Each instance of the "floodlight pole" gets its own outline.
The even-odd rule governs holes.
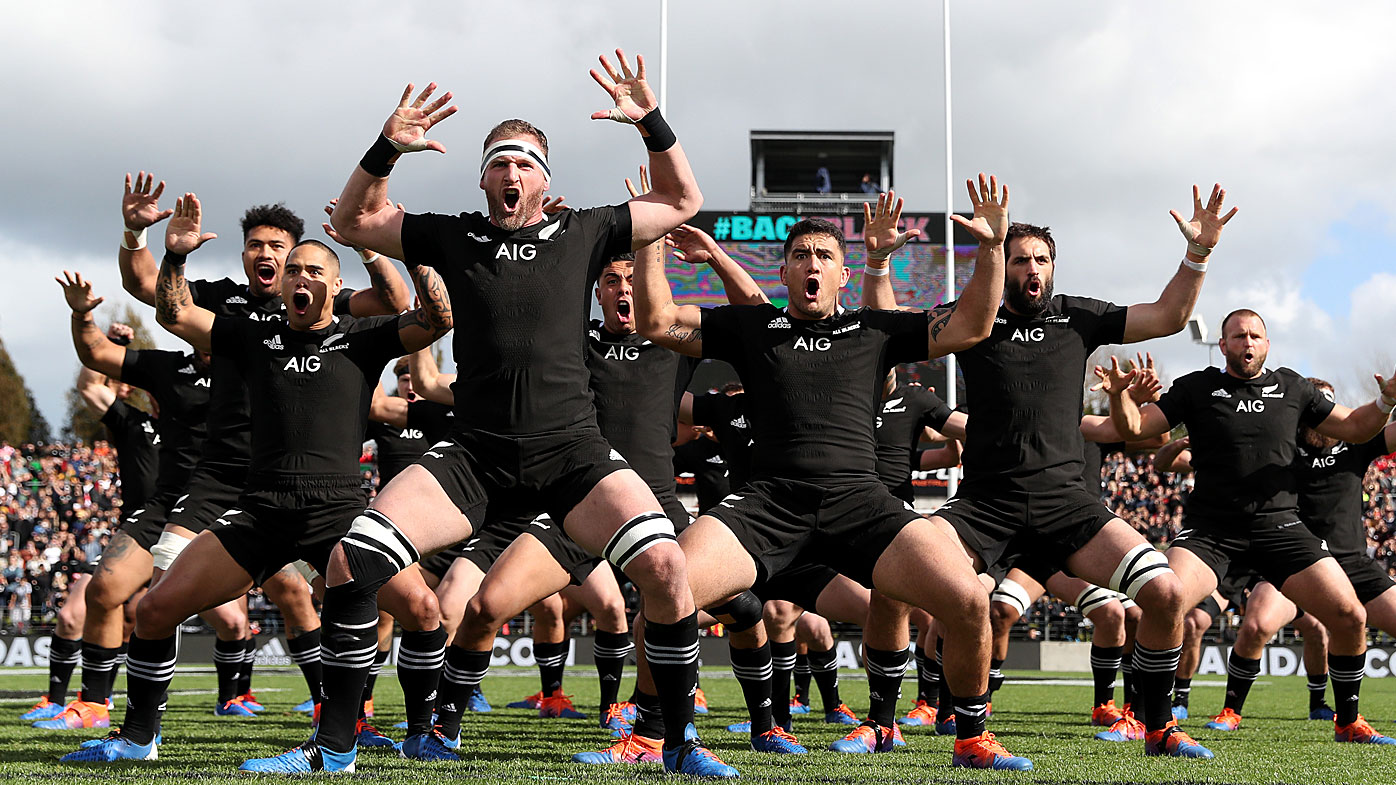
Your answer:
[[[950,26],[950,0],[942,0],[943,14],[943,53],[945,144],[945,226],[946,294],[947,302],[956,298],[954,239],[953,204],[954,177],[953,172],[952,139],[951,61]],[[945,356],[946,378],[946,393],[944,398],[948,406],[953,409],[957,403],[956,358],[953,353]],[[959,478],[959,467],[953,467],[949,470],[948,495],[953,497],[958,490]]]

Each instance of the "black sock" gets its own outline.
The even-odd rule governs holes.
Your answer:
[[[569,648],[569,642],[565,640],[557,643],[535,642],[533,649],[534,655],[539,671],[543,697],[549,697],[561,689],[566,659]]]
[[[377,590],[381,582],[362,582],[354,581],[326,589],[322,617],[322,669],[321,714],[316,739],[319,746],[332,751],[346,753],[355,750],[356,727],[365,682],[376,653]]]
[[[299,666],[312,699],[319,695],[321,690],[322,670],[320,655],[321,641],[321,629],[316,628],[286,642],[290,658]]]
[[[944,638],[939,638],[936,642],[936,649],[934,658],[942,673],[942,678],[940,682],[937,706],[937,723],[940,724],[956,718],[955,707],[955,699],[950,689],[948,681],[943,674],[943,658]]]
[[[1141,717],[1147,731],[1162,730],[1172,719],[1170,697],[1181,651],[1181,645],[1164,650],[1153,650],[1136,642],[1133,659],[1137,703],[1133,708],[1136,717]]]
[[[809,706],[809,689],[812,678],[812,674],[809,653],[797,653],[794,672],[794,685],[795,691],[794,698],[804,706]]]
[[[617,633],[597,630],[594,637],[593,654],[600,684],[600,717],[603,722],[611,706],[617,702],[626,659],[635,649],[629,632]]]
[[[837,664],[837,655],[834,648],[827,651],[809,651],[808,658],[813,680],[821,695],[821,701],[825,714],[830,713],[838,709],[843,703],[840,695]]]
[[[421,631],[407,631],[403,633],[398,653],[398,675],[404,696],[406,718],[408,723],[407,736],[429,733],[432,727],[431,714],[444,661],[447,642],[447,632],[439,625],[436,629]],[[362,702],[359,701],[358,711],[362,711]]]
[[[1257,679],[1260,672],[1260,660],[1241,657],[1233,650],[1230,654],[1227,665],[1227,682],[1224,708],[1228,708],[1240,715],[1243,711],[1244,705],[1251,687]]]
[[[732,669],[742,690],[751,722],[751,736],[758,736],[771,730],[773,726],[771,681],[773,674],[771,646],[768,642],[755,649],[730,648]]]
[[[934,656],[921,649],[917,649],[915,655],[917,666],[918,693],[917,697],[918,703],[923,701],[929,704],[933,704],[937,701],[941,674],[939,664],[935,661]]]
[[[895,724],[897,702],[900,696],[900,686],[910,659],[910,655],[907,649],[888,651],[873,648],[865,644],[863,648],[865,664],[869,685],[870,708],[868,717],[882,727],[891,729]]]
[[[991,658],[988,685],[990,697],[992,700],[992,694],[1002,688],[1006,678],[1000,670],[1004,660]]]
[[[79,698],[84,701],[95,703],[104,703],[111,693],[121,649],[100,647],[83,641],[81,648],[81,656],[83,668]]]
[[[651,739],[663,739],[666,735],[666,727],[658,697],[642,692],[637,688],[632,697],[632,701],[637,706],[637,716],[633,731],[635,735]]]
[[[1311,712],[1317,709],[1322,708],[1325,704],[1325,697],[1328,681],[1328,672],[1323,672],[1318,674],[1308,673],[1307,680],[1310,700],[1309,705]]]
[[[473,651],[452,645],[447,648],[439,692],[437,729],[450,740],[459,737],[461,720],[469,699],[487,673],[490,666],[491,650]]]
[[[956,733],[957,739],[969,739],[977,737],[985,733],[988,710],[989,695],[986,691],[983,695],[972,697],[953,697],[953,702],[956,721]]]
[[[50,638],[49,659],[49,680],[47,698],[52,703],[65,704],[72,673],[81,660],[82,643],[81,639],[66,639],[55,634]]]
[[[1186,678],[1175,677],[1173,705],[1187,708],[1189,704],[1191,684],[1192,678]]]
[[[236,695],[238,696],[251,694],[251,685],[257,644],[255,637],[250,637],[243,642],[244,649],[243,654],[243,667],[239,670]]]
[[[645,642],[645,653],[656,688],[665,723],[665,749],[677,749],[684,744],[686,727],[693,721],[693,694],[697,684],[698,660],[698,631],[696,612],[674,623],[664,624],[646,619]]]
[[[215,641],[213,657],[217,679],[217,702],[221,705],[235,698],[240,694],[237,690],[240,675],[243,665],[245,646],[242,640],[227,641],[218,639]]]
[[[1094,692],[1094,705],[1099,706],[1113,700],[1117,672],[1122,664],[1123,646],[1107,647],[1092,645],[1090,651],[1090,662],[1093,676]]]
[[[794,640],[787,642],[771,642],[773,675],[771,688],[772,712],[774,722],[782,727],[790,727],[792,720],[790,710],[790,686],[791,676],[794,669],[797,644]]]
[[[158,729],[161,704],[173,677],[177,658],[177,635],[172,635],[163,639],[146,640],[133,635],[130,640],[127,666],[128,676],[128,706],[121,730],[123,737],[142,745],[150,743]]]
[[[1359,697],[1361,682],[1364,674],[1366,658],[1365,654],[1349,655],[1338,655],[1330,652],[1327,658],[1329,674],[1332,682],[1337,725],[1347,725],[1357,720],[1359,712]]]
[[[380,650],[376,652],[373,663],[370,668],[365,684],[362,702],[372,701],[376,685],[376,681],[384,665],[391,655],[391,650]],[[316,692],[311,696],[318,701],[320,693]]]

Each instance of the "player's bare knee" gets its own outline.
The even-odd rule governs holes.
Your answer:
[[[1125,610],[1118,601],[1101,604],[1085,615],[1097,629],[1122,629],[1125,622]]]
[[[1355,598],[1339,603],[1322,621],[1335,635],[1356,636],[1364,636],[1367,616],[1365,608]]]
[[[1156,615],[1168,618],[1182,617],[1184,605],[1184,593],[1182,583],[1173,572],[1167,571],[1158,575],[1148,582],[1134,597],[1146,616]]]
[[[1006,603],[994,601],[990,605],[990,616],[991,628],[995,635],[999,635],[1011,628],[1021,616],[1016,607],[1011,606]]]
[[[612,597],[607,597],[591,611],[594,622],[599,630],[610,632],[621,632],[625,630],[627,625],[624,599],[618,594]]]
[[[170,591],[161,591],[158,586],[145,594],[136,606],[136,622],[144,638],[162,638],[172,634],[177,626],[190,615],[188,608],[178,607],[180,604]]]

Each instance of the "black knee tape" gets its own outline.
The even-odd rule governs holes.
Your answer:
[[[1210,595],[1195,607],[1205,612],[1213,622],[1220,615],[1221,611],[1220,605],[1214,597]]]
[[[399,572],[397,565],[381,553],[356,547],[342,546],[352,581],[348,584],[336,588],[354,587],[353,592],[375,592]]]
[[[762,620],[763,612],[763,602],[748,590],[719,606],[709,609],[711,614],[731,617],[732,621],[726,625],[731,632],[742,632],[753,628]]]

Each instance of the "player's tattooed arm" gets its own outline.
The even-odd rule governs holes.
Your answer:
[[[1009,193],[1006,184],[1001,189],[997,178],[980,173],[976,184],[974,180],[966,181],[974,212],[971,220],[955,214],[951,218],[978,242],[974,271],[962,294],[947,311],[932,316],[929,327],[929,357],[933,359],[971,347],[991,334],[1004,286],[1004,243],[1009,225],[1008,213]]]
[[[634,315],[637,331],[646,338],[679,353],[696,357],[702,357],[701,330],[701,310],[696,306],[679,306],[674,302],[663,264],[663,242],[659,239],[635,250],[634,295]],[[642,198],[648,186],[646,171],[642,166],[639,189],[628,177],[624,182],[633,197]]]
[[[674,323],[669,326],[665,332],[666,337],[679,344],[693,343],[701,341],[701,329],[694,327],[690,327],[682,323]]]
[[[156,301],[157,321],[168,330],[200,351],[211,351],[211,335],[214,318],[213,313],[194,304],[188,286],[184,270],[186,256],[217,235],[201,232],[201,203],[193,193],[187,193],[178,199],[166,231],[165,251],[156,285]]]
[[[1190,220],[1186,220],[1176,211],[1169,211],[1187,242],[1187,251],[1175,274],[1155,302],[1131,305],[1127,310],[1124,341],[1128,343],[1174,334],[1182,330],[1191,316],[1203,283],[1208,257],[1219,241],[1223,228],[1239,210],[1235,207],[1222,215],[1226,192],[1216,183],[1206,204],[1202,202],[1198,186],[1193,186],[1194,211]]]
[[[73,343],[79,359],[83,366],[99,374],[119,378],[125,357],[126,350],[124,346],[113,342],[99,329],[92,315],[94,309],[103,302],[104,298],[95,296],[92,290],[92,284],[79,273],[70,273],[65,270],[62,277],[54,277],[63,290],[65,299],[72,312],[71,329]]]
[[[418,308],[401,315],[398,322],[401,339],[405,349],[411,352],[427,347],[452,329],[453,318],[450,300],[440,276],[431,267],[419,266],[411,271],[419,301]]]

